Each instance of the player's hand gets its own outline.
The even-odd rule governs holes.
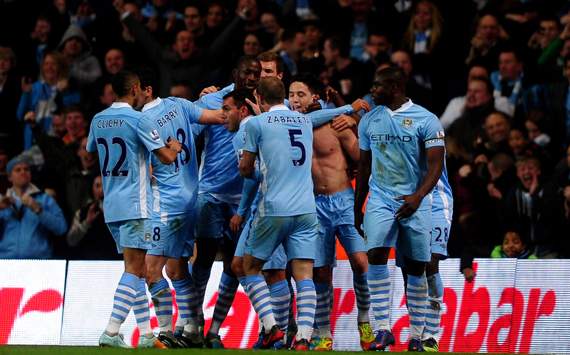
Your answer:
[[[251,107],[255,114],[255,115],[259,115],[261,114],[261,110],[260,106],[256,103],[252,101],[248,98],[246,98],[246,103]]]
[[[98,204],[99,203],[95,202],[91,204],[88,210],[86,218],[86,222],[88,225],[92,225],[95,220],[100,214],[101,212],[99,208],[98,209]]]
[[[41,207],[29,194],[25,194],[21,197],[21,201],[23,205],[29,208],[35,213],[39,213],[41,211]]]
[[[200,92],[199,96],[200,98],[208,94],[214,93],[220,90],[219,89],[219,88],[215,86],[210,86],[205,88]]]
[[[237,214],[235,214],[230,220],[229,226],[231,231],[235,234],[237,234],[243,222],[243,216],[241,216]]]
[[[11,197],[7,196],[4,196],[0,198],[0,210],[10,207],[14,202],[14,201]]]
[[[342,131],[343,130],[355,127],[357,125],[356,121],[353,117],[346,115],[340,115],[332,121],[331,127],[338,132]]]
[[[476,275],[476,274],[472,268],[468,267],[462,270],[462,272],[466,281],[468,282],[472,282],[474,279]]]
[[[24,121],[25,123],[30,125],[33,128],[35,126],[36,122],[36,115],[34,111],[28,111],[24,116]]]
[[[173,138],[169,137],[167,140],[165,146],[172,150],[173,150],[178,153],[182,151],[182,144],[177,140]]]
[[[365,100],[361,99],[357,99],[351,104],[353,111],[357,113],[358,112],[361,110],[365,110],[367,112],[371,111],[370,110],[370,106]]]
[[[364,213],[355,211],[354,216],[355,214],[355,227],[361,237],[364,237],[364,233],[362,228],[363,220],[363,214]]]
[[[397,197],[396,200],[403,200],[404,202],[396,212],[395,217],[399,220],[410,217],[418,208],[421,203],[422,199],[420,195],[415,193],[410,195],[405,195]]]

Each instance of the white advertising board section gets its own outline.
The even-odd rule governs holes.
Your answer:
[[[459,260],[447,260],[441,264],[440,268],[445,288],[440,351],[470,352],[533,353],[570,353],[570,313],[570,261],[476,260],[477,278],[471,283],[466,283],[458,270]],[[122,262],[79,262],[69,261],[64,315],[61,344],[69,345],[96,345],[99,336],[106,324],[110,313],[114,290],[123,270]],[[356,316],[356,301],[352,285],[352,275],[348,262],[339,260],[334,276],[334,303],[331,315],[331,324],[335,339],[335,349],[359,350]],[[232,348],[250,348],[257,338],[258,324],[257,317],[246,296],[240,288],[228,317],[224,323],[221,332],[225,345]],[[392,329],[398,341],[392,350],[404,350],[407,342],[409,322],[405,304],[401,272],[391,264],[393,281],[392,298]],[[222,265],[216,262],[206,293],[204,305],[207,330],[213,312]],[[126,341],[134,346],[139,336],[132,313],[122,328]],[[156,326],[156,319],[151,305],[152,325]]]
[[[30,260],[0,260],[0,345],[7,344],[26,344],[59,345],[60,337],[64,295],[66,261]]]

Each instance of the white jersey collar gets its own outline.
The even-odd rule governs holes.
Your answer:
[[[403,104],[397,109],[393,111],[389,108],[386,105],[386,109],[387,111],[390,115],[392,117],[398,113],[404,112],[405,111],[409,109],[413,104],[413,103],[410,98],[408,101]]]
[[[127,103],[123,102],[113,102],[110,107],[113,108],[132,108],[132,106]]]
[[[291,110],[286,106],[283,104],[277,104],[279,105],[272,106],[269,110],[269,112],[276,111],[280,110],[280,111],[284,110],[289,111]]]
[[[162,99],[159,97],[157,97],[157,98],[150,102],[149,102],[143,106],[142,111],[143,112],[157,106],[161,103]]]

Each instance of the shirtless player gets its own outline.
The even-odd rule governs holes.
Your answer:
[[[315,350],[332,350],[332,338],[329,318],[332,287],[332,268],[335,264],[335,235],[338,235],[340,241],[347,252],[353,272],[353,279],[358,309],[358,326],[361,345],[364,351],[374,339],[368,316],[370,301],[366,274],[368,267],[364,243],[354,226],[354,194],[349,175],[349,164],[347,157],[356,162],[359,158],[358,138],[350,128],[338,132],[329,125],[324,125],[314,130],[312,172],[319,224],[319,245],[314,267],[314,280],[317,293],[317,307],[315,317],[315,328],[318,328],[317,335],[313,335],[312,344]],[[289,103],[293,110],[305,113],[311,104],[319,99],[318,92],[318,82],[312,76],[300,76],[293,78],[289,90]]]

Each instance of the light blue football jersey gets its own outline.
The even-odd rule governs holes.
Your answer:
[[[258,188],[261,177],[259,171],[259,159],[256,159],[255,164],[255,172],[253,178],[248,178],[244,179],[242,193],[237,213],[241,216],[245,216],[251,207],[256,207],[259,199]],[[232,142],[233,142],[234,151],[239,162],[243,155],[243,151],[245,144],[245,139],[246,135],[245,130],[246,125],[253,116],[250,116],[243,119],[240,123],[239,129],[235,134]]]
[[[173,164],[165,165],[155,155],[151,156],[151,162],[153,169],[153,181],[152,185],[153,193],[153,218],[167,219],[169,215],[173,215],[185,213],[193,209],[198,189],[198,172],[194,139],[191,129],[191,125],[198,122],[203,110],[188,100],[173,97],[163,99],[157,98],[143,107],[143,120],[145,124],[155,130],[162,141],[166,141],[171,137],[177,139],[182,145],[182,150]]]
[[[238,204],[242,188],[243,179],[239,175],[238,164],[236,156],[234,152],[232,141],[235,133],[230,132],[221,125],[215,125],[213,126],[202,126],[194,127],[194,133],[198,134],[203,130],[205,142],[201,158],[201,165],[199,171],[199,193],[210,193],[218,199],[224,202]],[[217,92],[202,96],[196,103],[199,107],[215,110],[221,109],[223,104],[223,97],[234,89],[234,83]]]
[[[444,147],[444,134],[442,126],[436,116],[422,107],[413,103],[410,99],[394,112],[385,106],[379,106],[365,115],[359,123],[359,145],[362,150],[371,151],[372,157],[372,172],[369,184],[371,191],[380,193],[390,198],[415,193],[427,171],[426,148],[439,146]]]
[[[441,213],[448,220],[452,220],[453,204],[453,196],[451,187],[449,183],[446,165],[444,160],[444,164],[441,176],[433,190],[432,195],[432,211],[434,214]]]
[[[103,202],[104,216],[107,223],[134,219],[149,218],[151,209],[152,198],[148,163],[150,151],[164,147],[164,143],[160,138],[157,131],[145,125],[142,119],[142,113],[136,111],[129,105],[125,103],[113,103],[110,107],[95,115],[91,123],[86,149],[90,152],[98,152],[105,198]]]
[[[260,216],[292,216],[316,212],[311,171],[313,135],[311,119],[301,113],[293,112],[283,105],[278,105],[273,107],[267,112],[252,118],[245,126],[246,136],[244,150],[258,154],[259,161],[262,178],[259,190],[260,196],[257,210]]]

